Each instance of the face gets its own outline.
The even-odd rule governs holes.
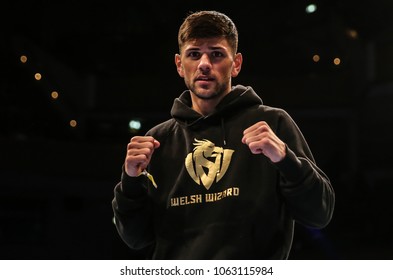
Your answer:
[[[204,100],[220,99],[231,90],[231,78],[237,76],[240,71],[242,62],[242,57],[240,53],[233,56],[232,50],[225,39],[220,38],[207,38],[197,39],[187,42],[183,47],[180,54],[176,54],[175,61],[179,75],[184,78],[185,83],[187,87],[196,98]]]

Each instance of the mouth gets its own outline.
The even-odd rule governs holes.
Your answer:
[[[202,76],[198,77],[194,80],[197,82],[209,82],[214,81],[214,78],[205,76]]]

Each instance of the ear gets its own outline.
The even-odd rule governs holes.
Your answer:
[[[180,54],[175,54],[175,66],[176,64],[177,71],[180,76],[180,77],[184,77],[184,73],[183,68],[181,61],[181,57]]]
[[[235,54],[232,70],[231,73],[232,78],[233,77],[237,77],[240,72],[242,64],[243,58],[241,53],[239,53]]]

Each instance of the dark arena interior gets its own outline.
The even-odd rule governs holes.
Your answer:
[[[393,141],[393,0],[372,0],[261,1],[258,9],[254,1],[241,1],[235,5],[229,1],[139,1],[16,1],[4,1],[0,11],[1,49],[0,113],[2,122],[0,140],[0,259],[136,259],[141,257],[139,253],[131,251],[120,238],[112,221],[113,215],[111,204],[115,184],[119,181],[127,143],[133,135],[145,133],[152,126],[170,117],[169,112],[173,101],[185,88],[183,80],[177,75],[173,57],[177,51],[177,33],[179,25],[189,11],[212,9],[227,13],[237,25],[239,32],[239,51],[243,53],[244,61],[241,73],[232,83],[249,84],[259,93],[265,104],[283,108],[290,113],[304,134],[317,162],[328,175],[336,192],[336,207],[332,221],[326,228],[316,231],[297,225],[290,259],[393,259],[393,153],[390,147]]]

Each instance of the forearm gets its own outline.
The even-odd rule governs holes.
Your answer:
[[[140,177],[132,178],[123,173],[121,181],[115,188],[114,193],[114,197],[112,204],[115,220],[116,227],[121,237],[128,246],[134,249],[140,249],[150,244],[153,236],[151,222],[151,207],[147,193],[144,187],[144,177]]]
[[[298,222],[310,227],[321,228],[325,227],[330,222],[334,210],[335,198],[335,194],[328,177],[317,167],[315,163],[306,157],[297,157],[291,149],[287,149],[287,155],[284,160],[276,164],[277,167],[280,171],[281,176],[280,183],[281,191],[294,218]]]

